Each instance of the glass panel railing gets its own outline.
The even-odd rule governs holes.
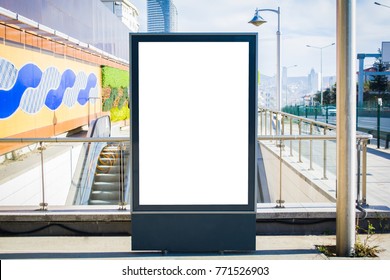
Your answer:
[[[118,134],[128,137],[111,137],[111,122],[107,115],[92,122],[86,138],[80,137],[36,138],[0,138],[0,149],[5,150],[7,146],[13,146],[18,145],[27,151],[18,156],[18,152],[15,151],[2,156],[3,160],[0,164],[0,206],[19,206],[34,207],[38,206],[42,209],[46,209],[50,206],[97,205],[119,205],[123,209],[129,201],[129,163],[130,157],[129,152],[130,140],[127,132]]]
[[[266,109],[259,108],[258,131],[260,147],[266,149],[265,153],[270,152],[268,164],[271,166],[267,175],[272,178],[268,184],[271,188],[269,191],[273,200],[277,202],[277,206],[281,207],[282,202],[322,202],[326,201],[330,202],[335,201],[336,187],[336,126],[330,124],[291,114],[278,112]],[[362,166],[359,173],[358,188],[360,197],[356,200],[366,202],[366,169],[362,160]],[[366,155],[366,147],[371,135],[362,133],[358,133],[356,141],[361,151],[359,154],[363,159]],[[315,116],[315,111],[309,109],[306,114]],[[302,186],[307,186],[312,185],[304,190]],[[290,171],[295,169],[295,175]],[[302,184],[296,183],[302,179]],[[290,186],[296,185],[295,189]],[[298,177],[293,177],[298,174]]]

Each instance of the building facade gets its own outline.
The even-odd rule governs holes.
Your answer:
[[[16,1],[0,0],[0,138],[21,138],[57,136],[87,124],[92,120],[102,115],[102,68],[108,67],[128,72],[128,30],[100,1],[90,0],[79,1],[75,0],[59,1],[44,0]],[[27,144],[0,144],[0,155],[10,152]]]
[[[178,15],[177,10],[175,6],[171,0],[147,0],[147,32],[174,32],[178,30]]]
[[[139,30],[139,24],[138,19],[139,13],[137,8],[128,0],[121,0],[117,1],[109,0],[101,0],[107,8],[111,10],[121,21],[124,24],[128,27],[131,32],[138,32]]]

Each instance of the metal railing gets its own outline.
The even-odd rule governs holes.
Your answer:
[[[259,119],[258,136],[258,141],[269,141],[273,146],[279,150],[274,152],[279,159],[279,196],[276,202],[278,207],[283,207],[284,200],[282,194],[283,189],[282,176],[283,150],[286,155],[288,147],[289,153],[285,157],[297,157],[297,163],[302,165],[307,164],[309,173],[321,169],[321,180],[328,180],[329,172],[336,175],[336,126],[329,124],[286,113],[271,110],[267,109],[259,108],[258,115]],[[366,204],[367,200],[367,143],[372,137],[370,134],[358,133],[356,139],[358,169],[357,192],[357,204]],[[337,186],[336,181],[333,181],[334,186],[337,192]],[[309,142],[308,145],[302,145],[304,141]]]
[[[124,158],[124,144],[129,141],[129,137],[110,137],[90,138],[68,137],[66,138],[0,138],[0,144],[5,143],[18,143],[33,144],[37,143],[39,145],[37,149],[40,157],[40,190],[34,189],[30,195],[35,196],[39,195],[39,210],[47,210],[49,205],[47,197],[47,191],[49,187],[46,181],[49,175],[51,176],[51,181],[57,185],[60,179],[65,177],[62,165],[54,165],[57,163],[51,163],[56,167],[50,172],[54,174],[50,174],[44,170],[49,159],[45,161],[45,153],[50,153],[50,148],[54,144],[64,146],[62,153],[67,153],[65,147],[71,143],[100,143],[104,146],[108,143],[119,146],[119,161],[120,175],[117,184],[119,193],[118,200],[119,209],[125,209],[126,202],[128,194],[127,182],[125,177],[124,162],[129,159]],[[72,179],[72,171],[68,179],[71,183],[69,187],[69,193],[73,193],[74,197],[67,201],[74,201],[78,190],[82,193],[89,192],[85,189],[81,189],[77,182]],[[91,176],[93,170],[88,170],[88,180],[91,180]],[[72,159],[68,162],[62,164],[65,165],[72,165]],[[28,182],[30,178],[25,178],[25,183],[29,184],[32,182]],[[51,192],[60,192],[63,190],[57,189]],[[70,158],[72,158],[72,149]],[[87,169],[91,169],[89,165]]]
[[[292,158],[296,158],[298,164],[306,164],[310,172],[321,170],[321,180],[329,180],[329,173],[335,174],[335,148],[330,146],[335,145],[336,135],[334,125],[319,122],[289,114],[274,111],[265,109],[259,109],[258,118],[259,116],[258,140],[275,147],[279,161],[279,193],[277,201],[277,207],[283,207],[284,199],[283,195],[282,172],[283,161],[287,157]],[[113,143],[119,147],[120,174],[118,184],[118,192],[119,190],[118,202],[120,209],[124,209],[124,206],[129,195],[129,189],[125,186],[127,178],[124,177],[125,162],[131,158],[124,156],[124,144],[129,143],[129,138],[125,137],[69,138],[0,138],[0,144],[5,143],[15,143],[38,144],[38,150],[40,158],[40,190],[35,192],[39,194],[39,206],[41,210],[46,210],[50,203],[47,198],[47,190],[49,187],[46,181],[49,172],[45,172],[45,155],[48,151],[44,146],[63,145],[68,145],[72,143],[101,143],[104,145],[108,143]],[[357,202],[364,205],[367,201],[367,182],[366,178],[367,172],[367,143],[371,136],[367,134],[359,134],[357,137],[358,173],[358,193]],[[69,179],[73,187],[73,191],[71,187],[68,195],[75,197],[78,190],[78,184],[73,177]],[[90,170],[94,169],[89,159],[85,159],[84,165]],[[59,166],[55,171],[60,173],[64,173]],[[92,181],[92,176],[88,175],[87,181]],[[81,195],[81,201],[86,201],[85,196]],[[55,188],[58,182],[54,182]],[[85,189],[81,191],[90,192]],[[308,146],[303,144],[308,142]],[[54,177],[59,175],[53,174]]]

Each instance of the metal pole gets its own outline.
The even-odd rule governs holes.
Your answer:
[[[283,141],[284,140],[280,140],[279,144],[276,146],[279,146],[280,156],[280,160],[279,180],[279,199],[275,202],[277,203],[276,208],[284,208],[284,207],[283,203],[286,201],[282,200],[282,150],[284,146]]]
[[[278,29],[276,33],[277,37],[277,110],[280,111],[281,111],[281,75],[280,70],[281,72],[280,60],[281,56],[280,47],[280,34],[281,36],[280,27],[280,8],[279,6],[277,11],[278,17]]]
[[[337,0],[337,103],[337,186],[336,219],[336,252],[338,256],[352,256],[354,252],[355,236],[356,238],[355,227],[356,173],[356,76],[356,25],[355,21],[356,7],[356,0]]]
[[[327,178],[327,169],[326,171],[327,165],[327,142],[328,141],[324,140],[323,147],[323,177],[322,179],[326,180]],[[326,136],[327,130],[326,126],[325,128],[324,126],[324,136]]]
[[[293,120],[290,116],[290,135],[292,135],[292,127],[293,123],[292,125],[293,121]],[[292,147],[292,140],[290,140],[290,156],[293,156]]]
[[[379,150],[380,146],[380,123],[381,115],[380,111],[381,107],[379,102],[378,101],[377,110],[377,147]]]
[[[362,155],[362,204],[365,205],[367,204],[367,177],[366,179],[367,173],[367,140],[363,140]]]
[[[262,136],[263,132],[263,113],[261,110],[260,115],[260,133]]]
[[[301,154],[302,154],[301,151],[301,142],[303,141],[299,140],[299,163],[302,163]],[[302,120],[299,120],[299,135],[301,135],[302,131]]]
[[[310,169],[308,170],[313,170],[313,163],[312,165],[313,161],[312,157],[313,153],[313,144],[312,142],[314,141],[310,140]],[[310,123],[310,134],[312,137],[313,133],[313,123]]]
[[[44,150],[43,144],[44,143],[40,142],[39,143],[41,166],[41,179],[42,197],[42,202],[38,205],[41,207],[40,210],[47,210],[48,203],[45,202],[45,192],[44,167],[43,149]]]
[[[356,187],[357,193],[357,197],[356,201],[359,206],[360,204],[361,199],[360,197],[361,193],[360,180],[361,172],[360,174],[361,163],[361,159],[362,141],[360,140],[358,141],[357,142],[357,147],[356,151],[357,157],[357,189]]]
[[[321,71],[320,76],[320,102],[322,107],[323,103],[323,93],[322,91],[323,83],[322,79],[323,81],[322,67],[323,69],[322,64],[322,52],[323,48],[320,48],[320,73]]]

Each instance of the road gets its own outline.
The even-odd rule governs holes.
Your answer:
[[[365,128],[371,130],[376,130],[377,128],[377,118],[375,117],[359,117],[358,120],[358,127],[363,128]],[[389,132],[390,134],[390,118],[381,118],[380,121],[380,130],[383,132]],[[328,123],[335,125],[336,125],[336,117],[334,116],[329,116],[328,119]],[[325,116],[318,116],[316,121],[326,122],[326,120]],[[314,116],[309,116],[307,117],[314,120]]]

